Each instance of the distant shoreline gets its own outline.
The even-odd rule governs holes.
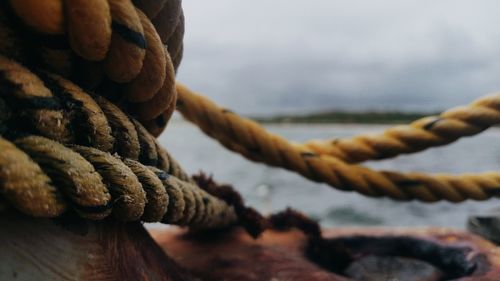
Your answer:
[[[408,123],[426,116],[438,115],[440,113],[428,113],[406,112],[374,112],[354,112],[340,111],[338,112],[323,112],[300,115],[280,115],[269,117],[263,117],[255,116],[251,118],[259,123],[272,124],[296,124],[294,123],[303,124],[350,124],[401,124]]]

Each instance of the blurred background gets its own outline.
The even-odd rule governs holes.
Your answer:
[[[178,78],[182,82],[238,113],[265,121],[264,125],[272,131],[296,141],[318,138],[349,137],[357,134],[382,131],[393,123],[407,122],[418,117],[470,102],[482,95],[500,90],[500,54],[499,1],[415,0],[344,1],[336,0],[273,0],[238,1],[234,0],[191,0],[183,2],[186,19],[185,51]],[[245,197],[249,204],[266,213],[292,206],[316,218],[325,226],[368,225],[412,226],[435,225],[463,228],[468,214],[484,211],[498,206],[496,200],[482,202],[422,204],[418,202],[400,203],[385,199],[369,199],[356,194],[338,191],[321,184],[312,183],[292,173],[246,161],[240,156],[227,151],[214,141],[206,137],[196,128],[177,117],[160,139],[189,172],[203,171],[213,174],[216,180],[233,184]],[[500,170],[500,129],[494,128],[474,138],[466,139],[447,147],[431,149],[417,155],[399,157],[393,160],[369,162],[368,166],[379,169],[455,173]],[[381,116],[379,120],[367,114],[374,112]]]

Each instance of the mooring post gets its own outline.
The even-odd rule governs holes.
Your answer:
[[[74,280],[82,281],[109,280],[153,280],[157,281],[176,280],[192,280],[189,275],[174,263],[158,246],[139,222],[131,223],[122,223],[111,220],[100,222],[90,222],[73,217],[54,220],[46,219],[37,219],[8,211],[0,213],[0,280],[20,280],[24,281],[41,280],[61,281]]]

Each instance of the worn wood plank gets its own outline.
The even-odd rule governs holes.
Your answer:
[[[173,262],[155,243],[139,222],[126,224],[113,221],[97,222],[92,222],[81,220],[75,217],[55,220],[41,219],[35,219],[11,212],[1,212],[0,217],[0,280],[16,280],[91,281],[146,280],[162,281],[173,280],[193,280],[190,276]]]

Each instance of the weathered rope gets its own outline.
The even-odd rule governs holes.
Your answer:
[[[244,199],[242,197],[231,185],[223,184],[219,184],[214,181],[212,177],[202,172],[192,177],[198,186],[210,194],[224,201],[229,205],[233,207],[238,218],[238,223],[251,235],[255,238],[259,236],[264,230],[270,227],[269,221],[264,216],[254,209],[245,205]]]
[[[101,219],[112,213],[117,219],[127,221],[158,221],[201,228],[218,228],[235,223],[236,219],[233,207],[201,190],[168,153],[142,125],[102,97],[93,98],[72,82],[54,74],[43,72],[36,75],[20,65],[0,56],[0,125],[6,138],[0,138],[0,198],[21,211],[35,217],[56,217],[71,208],[84,218]]]
[[[481,132],[494,125],[500,124],[500,94],[492,94],[478,99],[469,105],[458,107],[448,110],[437,116],[431,116],[419,119],[408,125],[396,126],[389,129],[378,135],[362,135],[347,139],[321,140],[315,140],[304,143],[304,147],[316,153],[323,155],[329,155],[351,163],[362,162],[366,160],[390,158],[402,154],[418,152],[428,148],[445,145],[455,141],[462,137],[472,136]]]
[[[500,94],[492,94],[480,98],[468,105],[450,109],[437,116],[428,116],[415,121],[408,125],[395,126],[388,129],[381,134],[361,135],[351,138],[324,140],[311,140],[302,144],[294,143],[298,148],[321,155],[329,155],[349,163],[358,163],[368,160],[392,158],[398,155],[418,152],[433,147],[449,144],[463,137],[471,136],[482,132],[492,126],[500,124]],[[233,123],[232,127],[238,126]],[[228,119],[230,123],[232,119]]]
[[[193,176],[193,178],[202,189],[215,196],[223,200],[234,208],[239,220],[239,224],[243,226],[247,232],[255,238],[259,237],[266,229],[287,230],[292,228],[296,228],[312,238],[321,239],[321,230],[318,222],[311,219],[299,212],[290,208],[275,214],[264,216],[251,207],[246,206],[244,201],[240,194],[230,185],[216,183],[211,177],[201,173]]]
[[[500,173],[488,172],[487,173],[454,175],[442,174],[431,175],[420,173],[401,173],[385,171],[378,172],[365,167],[349,164],[335,157],[316,153],[307,147],[290,143],[286,139],[268,132],[263,127],[252,121],[241,117],[230,111],[221,108],[206,98],[196,94],[178,83],[177,90],[179,94],[178,109],[186,119],[196,124],[208,135],[216,139],[229,149],[239,153],[251,160],[295,171],[309,179],[320,182],[324,182],[333,187],[343,190],[353,190],[365,195],[377,197],[386,196],[400,200],[416,199],[431,202],[439,200],[458,202],[468,199],[485,200],[497,195],[500,191]],[[466,110],[451,111],[444,116],[454,116],[482,128],[499,122],[498,108],[498,96],[492,96],[479,101],[477,104],[483,107],[479,112],[486,112],[486,115],[476,118],[475,111],[466,113]],[[468,129],[470,134],[479,130]],[[449,123],[457,124],[456,120]]]
[[[0,194],[17,209],[29,215],[37,217],[57,217],[70,208],[77,212],[81,217],[96,220],[105,218],[112,213],[116,219],[124,221],[134,221],[141,220],[149,222],[160,221],[167,223],[191,226],[198,228],[218,228],[228,226],[236,222],[234,209],[221,200],[212,196],[193,184],[182,181],[157,168],[145,166],[136,161],[118,158],[95,148],[78,146],[68,147],[43,137],[34,136],[16,138],[13,143],[1,137],[0,174]]]
[[[64,144],[73,144],[94,147],[106,152],[116,153],[122,157],[139,161],[144,164],[158,167],[184,180],[189,178],[178,165],[138,121],[127,115],[117,107],[102,97],[92,97],[80,88],[68,80],[56,75],[44,72],[37,76],[25,68],[13,61],[0,56],[0,110],[0,132],[7,134],[14,134],[20,132],[40,135]]]
[[[40,217],[55,217],[70,209],[87,219],[103,219],[111,214],[122,221],[159,221],[205,229],[224,227],[239,222],[255,235],[270,225],[298,226],[308,229],[311,224],[294,212],[268,220],[246,206],[234,190],[217,185],[208,180],[190,178],[149,132],[159,135],[165,127],[178,102],[182,114],[224,145],[250,159],[295,171],[310,179],[326,183],[343,190],[354,190],[369,196],[386,196],[400,200],[418,199],[425,201],[447,200],[457,202],[467,199],[485,200],[500,193],[500,173],[452,175],[431,175],[416,173],[379,172],[352,164],[370,159],[382,159],[450,143],[462,137],[476,134],[500,122],[500,95],[485,97],[466,107],[450,110],[436,117],[426,117],[409,125],[391,128],[380,135],[294,144],[268,132],[256,123],[238,116],[193,93],[181,85],[175,86],[175,74],[183,55],[184,17],[180,0],[154,0],[61,1],[8,0],[0,4],[0,53],[19,61],[37,72],[32,72],[10,59],[0,56],[0,137],[0,210],[10,206],[30,215]],[[84,90],[90,90],[99,96],[91,96]],[[65,78],[76,80],[81,88]],[[317,235],[317,224],[311,231]]]
[[[149,131],[157,135],[162,132],[173,112],[176,100],[175,73],[182,57],[182,44],[184,32],[184,20],[180,0],[159,1],[135,1],[136,8],[131,0],[83,1],[79,0],[66,2],[61,0],[51,1],[12,0],[3,2],[0,7],[0,53],[22,62],[26,65],[44,69],[76,81],[79,85],[100,95],[106,95],[146,126]]]

